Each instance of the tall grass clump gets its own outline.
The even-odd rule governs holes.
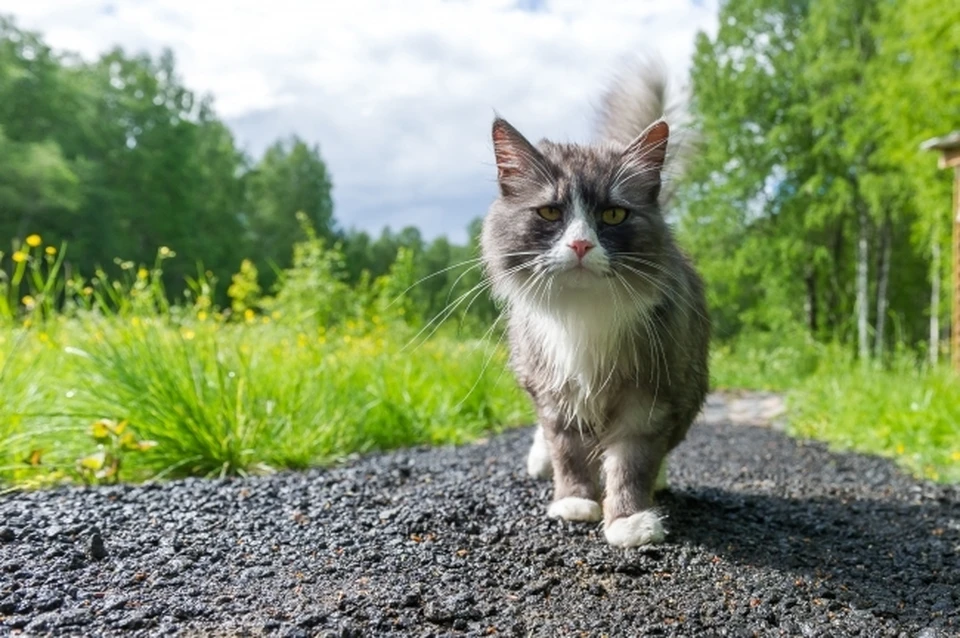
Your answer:
[[[155,477],[240,475],[323,464],[347,454],[417,444],[459,443],[531,419],[529,404],[509,374],[504,374],[505,356],[495,339],[469,339],[443,327],[428,339],[418,338],[423,322],[401,293],[413,286],[412,256],[401,254],[388,275],[348,287],[338,246],[328,246],[307,228],[307,240],[296,247],[293,266],[280,274],[278,286],[267,295],[258,287],[256,269],[244,262],[229,286],[230,307],[220,309],[213,301],[216,283],[201,269],[189,282],[186,298],[172,304],[163,286],[163,264],[176,253],[161,247],[154,265],[117,261],[120,276],[110,277],[100,269],[90,278],[62,275],[62,251],[32,245],[19,252],[13,271],[33,275],[4,279],[0,340],[0,480],[22,484],[44,484],[61,480],[107,482]]]

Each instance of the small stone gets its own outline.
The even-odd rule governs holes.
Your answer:
[[[89,546],[89,555],[95,560],[100,560],[106,558],[108,554],[102,537],[99,532],[95,531],[90,537]]]
[[[0,542],[8,543],[12,542],[16,539],[16,535],[14,531],[8,527],[0,528]]]

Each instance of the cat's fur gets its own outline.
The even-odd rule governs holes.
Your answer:
[[[550,517],[590,521],[604,519],[606,540],[614,546],[633,546],[662,541],[664,533],[652,499],[667,453],[681,442],[702,407],[708,387],[707,354],[710,328],[701,277],[675,243],[662,211],[669,194],[661,178],[680,156],[680,145],[668,143],[666,80],[662,65],[650,62],[636,65],[620,76],[603,98],[598,141],[589,145],[559,144],[544,140],[533,146],[506,121],[497,117],[492,128],[500,192],[483,223],[482,255],[495,297],[505,302],[512,367],[536,406],[539,423],[528,459],[528,471],[537,476],[554,476],[554,498],[547,511]],[[603,209],[624,207],[630,215],[620,225],[606,225],[600,220]],[[563,212],[560,220],[547,222],[536,210],[548,205]]]

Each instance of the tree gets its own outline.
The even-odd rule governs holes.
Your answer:
[[[296,136],[288,140],[277,142],[269,148],[247,177],[248,200],[246,213],[249,237],[258,248],[256,257],[266,265],[286,266],[291,263],[293,243],[303,236],[296,218],[298,212],[304,212],[319,237],[329,242],[336,237],[331,192],[332,186],[325,164],[316,145],[310,146]]]

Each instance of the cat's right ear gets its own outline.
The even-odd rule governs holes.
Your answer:
[[[493,124],[492,134],[500,191],[503,196],[512,196],[526,183],[549,176],[551,172],[539,151],[532,145],[510,124],[502,118],[496,118]]]

